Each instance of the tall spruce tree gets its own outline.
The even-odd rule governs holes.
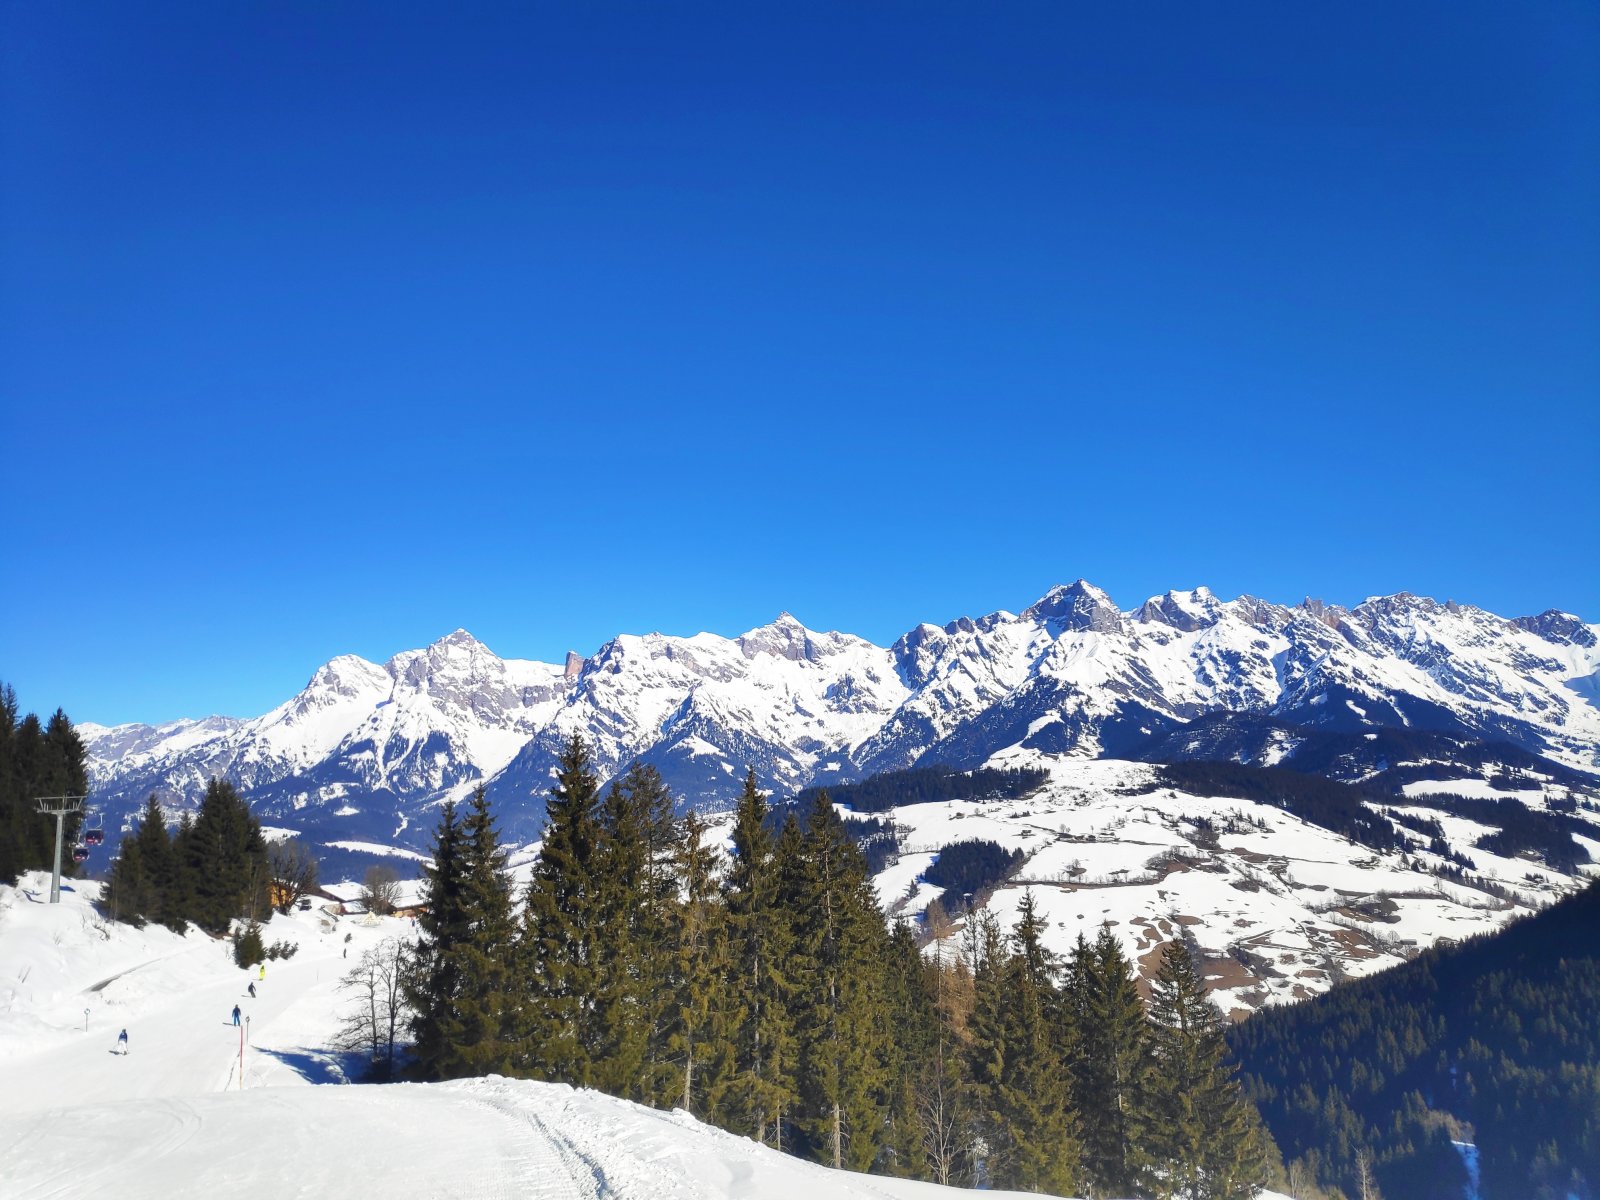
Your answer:
[[[654,767],[636,763],[609,790],[598,814],[594,947],[595,983],[591,1056],[593,1085],[614,1095],[649,1103],[665,1100],[675,1090],[676,1073],[669,1061],[667,1018],[671,994],[671,930],[678,903],[675,868],[676,838],[671,794]]]
[[[1075,1190],[1079,1179],[1080,1147],[1077,1120],[1070,1096],[1067,1048],[1077,1031],[1060,1020],[1052,959],[1043,944],[1044,927],[1031,893],[1025,893],[1013,938],[1013,950],[1005,962],[1000,1071],[995,1081],[993,1122],[998,1138],[991,1149],[989,1175],[995,1186],[1065,1195]]]
[[[732,1075],[722,1109],[731,1130],[776,1146],[781,1112],[794,1101],[790,986],[786,967],[792,942],[791,914],[779,908],[779,866],[767,822],[770,809],[751,769],[736,804],[732,834],[733,854],[724,882],[730,950],[728,989],[733,1051]]]
[[[1151,1062],[1150,1029],[1129,962],[1109,925],[1103,925],[1092,947],[1080,936],[1074,955],[1069,990],[1080,1034],[1074,1082],[1083,1135],[1085,1177],[1095,1196],[1122,1197],[1142,1194],[1149,1187],[1146,1147],[1153,1132],[1148,1114]]]
[[[1182,939],[1167,944],[1153,988],[1151,1005],[1153,1065],[1150,1077],[1150,1147],[1155,1166],[1153,1177],[1156,1195],[1184,1200],[1246,1200],[1268,1181],[1267,1148],[1257,1113],[1243,1095],[1227,1057],[1222,1015],[1207,997],[1198,964]]]
[[[1009,959],[996,917],[986,908],[969,913],[963,935],[963,954],[972,974],[973,1002],[967,1025],[967,1050],[965,1104],[970,1119],[972,1184],[978,1186],[990,1181],[991,1157],[1003,1151],[1006,1135],[1001,1093],[1007,1069],[1007,1022]]]
[[[170,839],[158,798],[152,793],[132,830],[123,837],[102,901],[102,907],[115,919],[141,925],[148,921],[161,922],[167,918],[166,908],[171,874],[176,868]]]
[[[542,845],[530,877],[523,911],[521,945],[521,972],[528,998],[522,1057],[536,1077],[583,1086],[592,1085],[595,1066],[592,1055],[598,1042],[596,1003],[601,984],[596,944],[603,915],[604,889],[600,874],[600,788],[587,745],[576,734],[562,750],[555,784],[548,799]]]
[[[484,787],[480,785],[473,794],[460,827],[460,921],[465,934],[442,949],[454,962],[459,985],[456,1001],[443,1015],[439,1025],[440,1042],[436,1068],[441,1079],[510,1073],[517,1063],[516,1003],[513,995],[515,925],[512,912],[512,892],[503,851]]]
[[[777,1105],[770,1144],[777,1150],[799,1153],[804,1138],[797,1125],[802,1108],[801,1074],[803,1065],[799,1022],[801,1010],[810,1000],[810,973],[802,952],[802,933],[806,916],[796,905],[807,889],[806,837],[792,808],[785,816],[773,847],[773,871],[776,888],[774,910],[785,950],[779,995],[784,1006],[780,1021],[774,1024],[780,1040],[767,1042],[765,1061],[772,1065],[765,1077]]]
[[[24,803],[17,765],[17,737],[19,714],[19,706],[14,689],[8,684],[0,683],[0,883],[14,884],[25,866],[27,835],[25,824],[30,809]]]
[[[817,796],[807,820],[795,895],[785,898],[798,917],[795,963],[798,996],[804,997],[794,1017],[800,1056],[800,1108],[796,1120],[820,1158],[835,1166],[865,1171],[876,1159],[882,1134],[884,1085],[887,1051],[881,967],[887,949],[884,921],[867,877],[865,862],[824,792]]]
[[[729,1027],[726,982],[730,958],[725,915],[717,889],[717,851],[705,842],[707,825],[691,810],[681,824],[677,865],[683,895],[672,926],[672,972],[668,1046],[678,1067],[681,1086],[674,1102],[688,1112],[706,1114],[699,1100],[703,1096],[719,1117],[732,1073],[733,1046]]]
[[[178,891],[177,909],[166,916],[168,920],[185,916],[210,933],[223,933],[235,917],[256,921],[266,915],[269,907],[266,846],[257,820],[231,783],[215,778],[210,780],[193,824],[179,840],[177,873],[185,877],[184,886]]]
[[[415,1074],[425,1079],[442,1079],[448,1058],[446,1029],[457,1021],[456,1010],[462,990],[462,969],[453,948],[471,936],[464,897],[466,873],[462,829],[453,799],[445,801],[433,837],[433,859],[424,868],[423,906],[417,921],[418,938],[408,958],[402,986],[409,1010]]]
[[[180,814],[179,822],[170,839],[168,859],[170,866],[161,882],[160,923],[182,934],[197,910],[198,896],[197,868],[192,856],[194,837],[195,817],[193,813],[186,811]]]
[[[659,953],[659,943],[651,944],[645,930],[650,916],[645,898],[648,849],[644,826],[647,819],[637,786],[625,788],[620,780],[612,783],[598,811],[595,879],[597,920],[593,938],[594,967],[592,1044],[588,1048],[591,1063],[591,1085],[612,1095],[635,1100],[653,1099],[645,1079],[652,1026],[648,1011],[653,998],[645,986],[642,963],[647,951]]]
[[[922,1086],[937,1059],[940,1037],[939,1016],[934,1004],[930,966],[924,960],[910,925],[898,919],[890,931],[883,973],[887,1055],[884,1096],[887,1114],[883,1148],[877,1167],[888,1175],[929,1179],[933,1172],[924,1143],[920,1104]]]

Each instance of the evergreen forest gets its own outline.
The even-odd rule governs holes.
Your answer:
[[[1383,1195],[1410,1200],[1460,1200],[1468,1175],[1453,1140],[1477,1145],[1482,1200],[1591,1200],[1600,1185],[1600,921],[1600,887],[1589,888],[1495,933],[1455,945],[1439,945],[1401,966],[1292,1006],[1262,1010],[1230,1033],[1248,1089],[1289,1164],[1291,1178],[1358,1196],[1364,1166]]]
[[[212,934],[224,934],[236,917],[253,923],[267,917],[271,875],[267,848],[257,819],[232,784],[212,778],[197,813],[185,812],[172,831],[154,794],[121,842],[102,900],[102,909],[114,918],[140,924],[152,921],[182,932],[190,921]]]
[[[1060,962],[1044,948],[1043,923],[1028,896],[1016,928],[1004,932],[987,913],[968,921],[962,954],[924,953],[908,924],[887,925],[859,850],[825,791],[773,828],[770,807],[751,772],[737,801],[727,857],[694,812],[675,819],[673,799],[654,768],[637,765],[602,790],[585,743],[576,737],[565,747],[547,809],[542,845],[526,887],[514,890],[486,793],[442,808],[426,878],[426,910],[404,980],[414,1044],[410,1076],[431,1080],[495,1073],[583,1085],[647,1104],[679,1108],[764,1144],[835,1166],[943,1182],[1086,1196],[1246,1198],[1274,1172],[1277,1154],[1230,1066],[1222,1015],[1207,999],[1197,963],[1181,940],[1168,947],[1147,1008],[1119,942],[1108,928]]]
[[[824,790],[833,802],[859,813],[881,812],[904,805],[962,800],[996,800],[1021,798],[1048,782],[1049,772],[1041,768],[979,768],[965,772],[943,765],[924,767],[880,773],[858,783],[835,785],[828,788],[808,788],[798,793],[797,800],[802,808],[809,806]]]

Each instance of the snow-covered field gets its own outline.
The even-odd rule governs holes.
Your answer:
[[[1050,782],[1025,799],[917,804],[870,815],[892,820],[901,830],[902,857],[873,878],[881,904],[889,914],[917,914],[941,890],[921,879],[939,848],[963,840],[988,839],[1027,855],[1021,869],[986,901],[1005,930],[1014,926],[1024,893],[1030,891],[1047,923],[1047,946],[1067,955],[1080,933],[1090,939],[1108,922],[1134,963],[1153,976],[1161,947],[1183,928],[1204,951],[1213,999],[1233,1015],[1321,993],[1340,978],[1366,975],[1396,965],[1425,947],[1490,931],[1583,885],[1600,867],[1585,865],[1572,877],[1528,859],[1497,856],[1471,845],[1490,828],[1428,809],[1396,804],[1392,810],[1439,820],[1454,844],[1471,848],[1474,874],[1515,894],[1516,902],[1429,873],[1446,862],[1428,851],[1379,854],[1272,806],[1190,794],[1162,786],[1151,766],[1121,761],[1017,756],[1005,762],[1048,767]],[[959,931],[947,949],[959,949]]]
[[[937,1200],[955,1189],[828,1170],[699,1123],[683,1112],[666,1113],[565,1086],[492,1078],[434,1085],[345,1085],[348,1060],[329,1048],[339,1021],[338,980],[364,949],[389,936],[408,936],[409,922],[300,913],[271,920],[265,938],[298,943],[294,957],[269,963],[252,1000],[246,988],[255,975],[234,966],[223,941],[103,922],[90,905],[99,885],[70,882],[59,906],[48,905],[48,877],[36,874],[0,892],[0,1193],[7,1200],[107,1196],[128,1200],[223,1197],[233,1200],[380,1196],[389,1199],[516,1197],[538,1200]],[[241,1032],[230,1021],[236,1003],[250,1019],[240,1073]],[[117,1033],[128,1029],[129,1053],[116,1054]]]

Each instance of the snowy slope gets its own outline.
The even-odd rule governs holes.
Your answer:
[[[0,1190],[8,1200],[107,1195],[133,1200],[226,1196],[237,1200],[380,1195],[392,1200],[518,1196],[552,1200],[937,1200],[957,1190],[827,1170],[704,1125],[682,1112],[664,1113],[571,1087],[493,1078],[438,1085],[311,1086],[342,1083],[341,1056],[328,1049],[341,1005],[336,981],[364,947],[386,936],[405,936],[403,921],[367,923],[313,913],[272,919],[266,935],[300,944],[293,959],[271,963],[255,1000],[245,995],[246,973],[233,966],[219,941],[102,923],[89,906],[93,885],[67,891],[58,907],[43,903],[49,880],[33,874],[17,889],[0,886],[0,1076]],[[226,1016],[236,1002],[252,1017],[241,1082],[238,1033]],[[112,1053],[121,1027],[129,1031],[129,1054]]]
[[[1146,977],[1154,976],[1165,943],[1182,935],[1203,952],[1213,1000],[1234,1015],[1320,993],[1342,978],[1359,977],[1396,964],[1444,938],[1457,940],[1493,929],[1582,886],[1600,867],[1588,864],[1572,876],[1520,857],[1507,859],[1473,847],[1474,877],[1504,889],[1511,898],[1431,873],[1446,861],[1427,850],[1379,854],[1270,805],[1186,793],[1162,785],[1154,767],[1128,762],[1066,758],[1050,763],[1051,781],[1025,799],[913,804],[874,814],[900,826],[901,858],[874,878],[877,894],[890,915],[916,916],[942,890],[920,879],[941,849],[955,842],[985,839],[1027,855],[1020,870],[985,900],[1005,930],[1014,926],[1024,893],[1031,892],[1046,923],[1045,944],[1059,955],[1067,955],[1080,934],[1091,941],[1107,922]],[[1454,845],[1468,847],[1490,829],[1459,818],[1408,807],[1401,800],[1388,810],[1437,818]],[[1547,793],[1531,787],[1518,794],[1533,807],[1543,807]],[[960,951],[960,920],[945,951]],[[1006,761],[1027,762],[1025,752]]]

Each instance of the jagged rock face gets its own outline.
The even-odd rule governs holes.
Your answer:
[[[1577,768],[1600,766],[1597,628],[1559,612],[1509,621],[1479,609],[1402,594],[1369,600],[1349,610],[1312,601],[1290,608],[1249,597],[1223,602],[1205,588],[1169,592],[1122,613],[1104,592],[1081,580],[1052,590],[1025,611],[920,625],[886,649],[847,634],[811,632],[789,614],[736,638],[620,635],[587,659],[570,653],[562,665],[500,659],[463,630],[379,665],[346,655],[320,667],[302,692],[263,717],[178,722],[163,726],[84,727],[96,795],[113,808],[135,806],[152,790],[176,801],[197,796],[212,773],[232,778],[272,814],[338,816],[353,837],[413,837],[433,823],[423,808],[487,783],[516,835],[535,836],[559,748],[575,732],[590,741],[600,773],[611,778],[636,759],[657,765],[685,802],[717,808],[735,794],[750,766],[766,788],[782,791],[935,761],[975,765],[997,755],[1123,756],[1208,712],[1254,713],[1297,727],[1341,731],[1394,727],[1504,740]]]
[[[1523,629],[1536,634],[1545,641],[1557,645],[1570,645],[1592,649],[1596,644],[1597,638],[1593,627],[1585,625],[1574,615],[1551,609],[1537,616],[1513,618],[1512,623]]]

